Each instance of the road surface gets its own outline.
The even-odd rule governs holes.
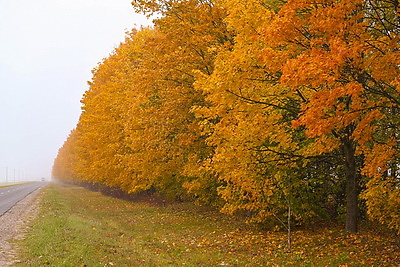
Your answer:
[[[48,182],[33,182],[35,183],[30,183],[19,185],[2,188],[0,188],[0,216],[4,214],[6,212],[17,203],[31,193],[36,190],[44,186]]]

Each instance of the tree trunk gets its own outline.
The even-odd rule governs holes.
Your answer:
[[[357,220],[358,214],[358,199],[357,176],[358,176],[357,172],[357,168],[355,155],[355,151],[350,140],[346,141],[348,142],[344,142],[343,149],[344,154],[345,158],[345,164],[346,186],[346,204],[347,208],[346,217],[346,231],[352,233],[356,233],[358,230],[358,224]]]
[[[289,203],[288,207],[288,211],[287,226],[287,230],[288,230],[287,234],[288,234],[287,238],[288,246],[288,250],[291,251],[291,244],[292,242],[291,233],[292,235],[291,230],[291,203]]]

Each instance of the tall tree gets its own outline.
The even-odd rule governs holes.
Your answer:
[[[190,111],[193,105],[203,105],[204,99],[201,90],[195,89],[193,85],[198,75],[213,73],[213,63],[219,47],[228,42],[230,37],[223,20],[225,13],[221,7],[212,1],[197,1],[193,0],[180,2],[172,1],[134,1],[133,4],[137,9],[152,12],[162,11],[163,16],[155,21],[155,28],[151,37],[147,38],[141,49],[146,58],[142,63],[140,69],[133,78],[136,89],[130,92],[131,102],[137,102],[137,94],[143,96],[139,105],[127,112],[127,118],[136,118],[132,124],[126,123],[126,129],[134,154],[126,158],[134,166],[140,178],[149,181],[148,186],[153,186],[166,193],[178,196],[188,190],[198,200],[215,198],[215,188],[206,192],[194,184],[194,174],[192,166],[197,164],[198,158],[206,157],[211,151],[204,141],[198,130],[195,117]],[[209,186],[215,186],[215,179],[210,176],[204,175],[204,180],[210,181]]]
[[[389,87],[381,88],[386,83],[381,77],[389,78],[389,85],[398,74],[398,68],[390,62],[385,69],[395,72],[386,75],[382,73],[382,50],[392,49],[393,42],[388,39],[375,41],[375,29],[371,30],[369,1],[327,1],[317,2],[306,0],[302,1],[287,1],[276,15],[273,22],[264,30],[264,39],[272,47],[263,51],[264,62],[272,68],[281,71],[280,82],[296,92],[300,92],[304,99],[299,117],[293,122],[295,127],[306,127],[307,136],[316,139],[318,144],[314,149],[315,153],[340,152],[345,172],[347,208],[346,229],[351,232],[357,232],[357,214],[359,186],[361,179],[361,167],[363,163],[363,151],[360,146],[371,140],[375,122],[382,118],[381,107],[388,108],[393,100],[384,94]],[[368,132],[362,131],[369,128]]]
[[[211,158],[207,158],[203,161],[204,167],[215,171],[221,183],[218,191],[225,202],[223,211],[230,213],[245,211],[252,215],[253,220],[260,221],[275,218],[287,226],[285,217],[291,217],[303,222],[311,218],[327,216],[327,209],[320,203],[327,203],[328,198],[337,192],[337,170],[325,155],[308,155],[304,152],[315,142],[308,140],[301,129],[293,129],[292,122],[300,111],[300,104],[303,100],[301,94],[279,83],[280,73],[269,68],[259,59],[261,51],[269,46],[260,36],[264,28],[268,26],[275,16],[271,7],[255,0],[240,1],[222,1],[229,15],[225,20],[231,30],[235,32],[234,44],[227,46],[219,52],[213,73],[209,75],[203,75],[196,83],[196,87],[204,91],[208,105],[194,108],[195,114],[202,119],[201,125],[203,133],[207,138],[207,143],[216,150]]]

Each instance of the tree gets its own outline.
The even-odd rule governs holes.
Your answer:
[[[398,72],[398,68],[390,62],[383,67],[381,59],[389,57],[381,52],[393,50],[393,42],[384,37],[385,41],[375,39],[376,29],[369,20],[371,1],[344,1],[325,1],[318,3],[311,1],[289,1],[284,4],[273,21],[264,31],[264,40],[270,44],[271,48],[265,49],[263,53],[264,62],[272,68],[281,72],[280,82],[289,87],[295,92],[300,92],[304,99],[299,117],[294,122],[294,127],[305,127],[308,138],[315,138],[318,144],[313,153],[322,153],[339,151],[345,171],[347,207],[346,229],[351,232],[357,232],[357,209],[359,186],[361,179],[361,168],[363,164],[364,145],[370,142],[374,133],[374,123],[383,117],[381,111],[390,108],[393,96],[388,97],[387,90],[392,91],[387,85],[392,83]],[[383,69],[390,70],[389,74],[381,73]]]
[[[211,157],[203,160],[204,169],[212,170],[217,174],[221,184],[218,191],[225,202],[222,210],[227,213],[244,212],[250,215],[253,221],[264,222],[272,218],[276,219],[289,230],[292,218],[298,223],[317,218],[327,218],[328,208],[320,203],[328,204],[328,200],[338,189],[337,169],[331,159],[325,155],[312,155],[306,152],[315,142],[305,136],[304,130],[292,128],[292,120],[296,118],[300,111],[300,105],[303,100],[301,94],[279,83],[279,73],[267,67],[266,63],[260,61],[260,53],[269,46],[260,36],[264,28],[271,23],[274,14],[270,7],[258,1],[250,0],[246,1],[224,1],[224,5],[229,15],[225,20],[231,30],[235,32],[233,45],[226,46],[218,53],[213,74],[201,76],[194,86],[204,91],[208,105],[192,109],[201,120],[200,125],[207,142],[215,150]]]
[[[127,119],[126,130],[129,140],[129,144],[135,153],[126,158],[134,168],[141,179],[149,181],[148,186],[154,187],[159,191],[180,198],[187,194],[186,190],[199,201],[205,201],[210,203],[210,199],[215,200],[215,177],[208,174],[202,174],[198,178],[196,166],[199,158],[207,157],[211,151],[200,134],[194,115],[190,111],[193,105],[204,105],[204,97],[201,90],[195,89],[193,85],[198,75],[209,74],[213,71],[213,62],[219,48],[229,41],[229,34],[223,21],[225,14],[223,9],[211,1],[164,1],[160,3],[156,1],[134,1],[133,5],[139,9],[151,12],[156,12],[162,8],[163,16],[155,21],[155,29],[140,49],[146,58],[141,62],[141,67],[132,79],[136,89],[130,92],[130,102],[138,103],[125,114]],[[197,185],[200,180],[209,184],[205,187],[211,189],[206,191]]]

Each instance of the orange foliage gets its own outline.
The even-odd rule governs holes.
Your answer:
[[[399,120],[400,102],[399,75],[400,57],[399,40],[400,26],[397,1],[329,0],[313,1],[201,0],[176,1],[170,0],[136,0],[132,3],[135,9],[149,15],[157,15],[154,28],[132,31],[121,45],[94,70],[90,87],[83,99],[83,111],[77,126],[60,150],[53,167],[54,178],[77,182],[84,181],[118,187],[131,193],[154,188],[174,198],[190,198],[200,203],[223,205],[223,211],[230,213],[246,211],[259,221],[293,214],[298,222],[314,218],[326,218],[328,212],[339,218],[346,193],[349,231],[356,231],[358,191],[365,187],[363,194],[369,216],[400,232],[399,211]]]

